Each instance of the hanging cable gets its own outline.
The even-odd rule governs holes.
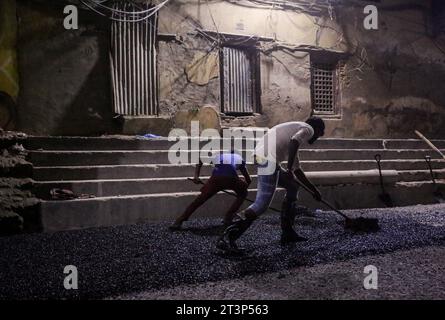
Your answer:
[[[130,12],[121,10],[102,4],[107,1],[80,0],[81,3],[94,12],[111,20],[121,22],[131,22],[135,23],[147,20],[162,8],[170,0],[166,0],[159,4],[150,8],[138,11]],[[138,6],[134,3],[131,3],[133,7]],[[141,15],[145,15],[142,18]]]

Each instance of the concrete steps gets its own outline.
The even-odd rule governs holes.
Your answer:
[[[170,147],[178,141],[169,141],[168,138],[148,139],[139,139],[134,137],[122,136],[94,137],[65,137],[29,137],[25,143],[25,148],[29,150],[121,150],[161,150]],[[326,138],[318,141],[314,145],[303,147],[313,149],[423,149],[428,148],[423,140],[413,139],[349,139]],[[445,140],[431,140],[439,149],[445,149]],[[197,143],[198,139],[192,138],[184,138],[180,140],[186,140],[190,144]],[[199,144],[201,147],[207,144],[207,140],[200,139]],[[221,139],[221,145],[229,139]],[[250,139],[240,139],[245,141]]]
[[[408,182],[413,181],[427,181],[432,180],[431,174],[429,170],[423,170],[409,171],[402,170],[404,171],[398,171],[398,181],[404,181]],[[440,169],[438,170],[434,170],[433,173],[435,179],[438,180],[444,180],[445,178],[445,171],[444,169]]]
[[[79,199],[63,201],[45,201],[41,203],[42,225],[44,231],[55,231],[107,226],[142,223],[150,221],[174,220],[182,208],[186,207],[198,194],[198,192],[184,192],[182,193],[172,193],[133,195],[114,197],[101,197],[90,199]],[[378,195],[381,191],[371,185],[343,185],[339,187],[322,186],[320,189],[326,199],[340,208],[358,208],[385,207],[379,200]],[[394,202],[400,204],[403,200],[404,205],[427,204],[434,202],[432,184],[428,182],[405,182],[386,187],[386,191],[391,194]],[[223,193],[219,193],[211,200],[198,209],[192,219],[202,217],[222,217],[232,201],[232,197]],[[300,202],[311,208],[324,208],[306,193],[300,192]],[[276,193],[271,206],[280,209],[285,190],[279,189]],[[251,189],[247,198],[254,199],[257,190]],[[249,203],[245,201],[243,207],[247,207]]]
[[[169,193],[196,192],[200,190],[201,186],[188,181],[186,177],[179,177],[169,178],[162,177],[158,178],[134,179],[115,179],[93,180],[55,181],[50,181],[36,182],[36,195],[43,199],[48,199],[51,188],[61,188],[71,190],[76,194],[94,195],[100,197],[127,195],[152,194]],[[307,175],[316,185],[331,185],[360,183],[365,181],[369,184],[376,184],[380,183],[378,170],[368,170],[366,171],[337,171],[315,172],[308,172]],[[382,174],[386,183],[392,183],[397,182],[399,177],[397,172],[393,170],[383,170]],[[257,175],[252,175],[252,182],[251,186],[257,186]],[[206,180],[210,177],[202,176],[202,180]]]
[[[189,165],[153,164],[149,165],[141,164],[136,165],[102,165],[70,166],[54,166],[34,167],[34,179],[39,181],[70,180],[114,179],[160,178],[164,177],[168,178],[173,177],[189,177],[194,175],[194,165]],[[302,167],[306,172],[319,171],[367,170],[377,169],[376,160],[326,160],[324,161],[301,161]],[[428,170],[426,162],[422,159],[395,159],[391,160],[381,160],[382,170],[414,171],[423,170]],[[434,159],[430,162],[434,170],[445,169],[445,161],[438,159]],[[210,175],[212,168],[209,166],[204,166],[202,170],[202,175]],[[254,173],[253,165],[248,165],[248,169]]]
[[[171,220],[181,213],[198,193],[200,187],[186,180],[194,174],[194,166],[190,164],[171,164],[168,160],[169,148],[176,142],[165,139],[139,139],[128,137],[30,137],[24,145],[30,151],[29,158],[34,165],[33,177],[36,182],[35,192],[44,200],[39,207],[43,231],[52,231],[90,227],[140,223],[150,220]],[[383,206],[377,196],[381,192],[379,176],[374,154],[381,154],[385,187],[397,206],[433,203],[434,199],[430,173],[423,156],[431,155],[438,186],[443,186],[445,177],[445,163],[420,140],[348,139],[322,139],[312,146],[301,151],[302,166],[309,176],[320,188],[325,198],[341,208],[362,208]],[[219,194],[199,210],[195,216],[221,216],[233,199],[226,194]],[[57,201],[49,200],[49,191],[54,188],[70,189],[76,194],[94,195],[92,198]],[[184,137],[181,141],[196,150],[209,142]],[[317,208],[321,207],[307,193],[300,192],[301,202],[310,207]],[[237,139],[241,148],[251,149],[254,143],[253,139]],[[275,196],[274,205],[279,208],[284,192],[280,189]],[[249,196],[253,200],[256,192],[256,180],[254,175]],[[212,168],[204,165],[201,176],[209,176]],[[445,140],[435,140],[435,144],[445,151]],[[221,139],[218,144],[222,147],[231,139]],[[254,167],[248,164],[249,171],[255,175]]]
[[[128,150],[118,150],[104,151],[93,150],[89,151],[31,151],[29,154],[29,161],[39,166],[71,166],[94,165],[146,164],[159,164],[170,163],[169,159],[175,158],[179,156],[176,152],[165,150],[146,150],[142,151]],[[341,160],[364,160],[373,159],[377,153],[381,155],[383,159],[387,160],[394,159],[420,159],[427,155],[431,156],[432,159],[439,159],[438,154],[428,149],[402,150],[359,149],[308,149],[300,151],[300,159],[310,161]],[[198,162],[200,151],[191,151],[184,154],[188,157],[184,161],[191,162]],[[246,150],[241,153],[245,159],[252,153],[252,150]],[[200,153],[203,158],[208,155]],[[212,156],[211,152],[208,156]]]

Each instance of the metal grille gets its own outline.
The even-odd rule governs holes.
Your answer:
[[[313,108],[315,112],[324,113],[328,113],[330,114],[335,113],[335,98],[334,100],[335,84],[334,80],[335,78],[335,69],[333,65],[325,64],[312,64],[312,98]]]
[[[224,96],[223,112],[228,113],[253,113],[253,101],[254,91],[252,79],[252,72],[253,70],[252,61],[249,56],[249,52],[238,48],[224,47],[223,50],[223,77],[224,81],[223,86],[223,98]]]
[[[158,109],[156,57],[157,13],[146,20],[137,22],[113,21],[111,29],[111,50],[110,55],[113,92],[114,110],[117,114],[127,115],[158,115]],[[147,9],[151,6],[140,4],[136,9],[132,4],[128,3],[119,2],[115,4],[115,9],[123,11],[132,12],[139,11],[143,8]],[[131,18],[136,20],[136,16]]]

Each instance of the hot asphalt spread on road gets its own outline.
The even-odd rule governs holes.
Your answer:
[[[258,220],[239,242],[249,253],[245,258],[225,259],[215,254],[214,243],[222,230],[219,219],[197,219],[186,223],[184,231],[174,232],[167,231],[168,223],[149,223],[141,225],[110,227],[60,232],[49,234],[27,234],[0,238],[0,299],[39,299],[54,298],[59,299],[100,298],[110,297],[145,291],[172,288],[187,285],[201,284],[211,281],[228,281],[246,276],[277,272],[344,261],[364,257],[423,247],[445,245],[445,204],[385,209],[373,209],[345,211],[348,215],[374,217],[379,219],[381,231],[369,234],[354,234],[344,230],[340,224],[341,218],[331,212],[317,213],[315,217],[299,217],[296,221],[296,230],[310,241],[284,247],[279,245],[280,223],[278,214],[265,216]],[[79,290],[66,290],[62,284],[66,275],[63,271],[66,265],[76,265],[79,275]]]

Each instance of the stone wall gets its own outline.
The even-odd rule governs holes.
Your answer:
[[[40,221],[38,217],[38,207],[39,201],[32,192],[33,187],[32,172],[32,164],[26,160],[27,152],[22,145],[26,139],[26,135],[21,133],[4,131],[0,129],[0,236],[13,234],[21,232],[30,232],[40,230]]]

